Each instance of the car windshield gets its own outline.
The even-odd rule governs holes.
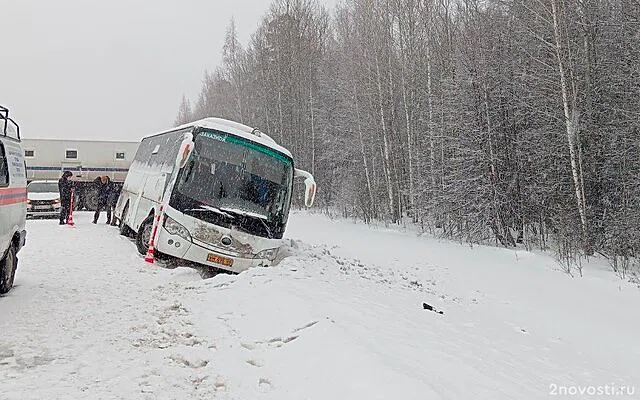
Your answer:
[[[197,202],[197,204],[182,204],[183,211],[194,212],[194,211],[213,212],[223,216],[240,216],[258,221],[257,225],[262,225],[268,236],[272,236],[272,230],[277,230],[277,225],[283,223],[288,211],[291,193],[291,184],[293,177],[293,164],[290,158],[272,149],[242,138],[218,131],[202,131],[195,139],[194,150],[177,183],[177,190],[184,196]]]
[[[28,193],[58,193],[59,191],[57,182],[33,182],[28,185]]]

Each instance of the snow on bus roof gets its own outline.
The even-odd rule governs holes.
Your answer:
[[[209,117],[182,125],[171,130],[193,127],[199,127],[217,130],[232,134],[257,143],[264,145],[280,152],[292,158],[292,155],[289,150],[280,145],[268,135],[258,130],[250,127],[243,124],[221,118]],[[254,133],[256,130],[258,133]]]

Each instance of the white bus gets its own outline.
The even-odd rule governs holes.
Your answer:
[[[314,177],[308,172],[295,168],[291,153],[259,130],[235,122],[217,118],[206,118],[142,139],[125,180],[115,211],[122,235],[135,235],[138,252],[146,255],[156,216],[161,216],[154,238],[154,251],[214,268],[236,273],[258,266],[271,266],[277,255],[287,224],[295,176],[305,178],[305,205],[311,208],[316,192]]]

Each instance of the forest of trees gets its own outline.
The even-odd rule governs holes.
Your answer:
[[[582,257],[597,254],[607,257],[616,271],[622,274],[635,266],[640,243],[640,0],[344,0],[332,11],[315,0],[275,0],[247,45],[239,44],[233,20],[225,37],[222,66],[205,76],[199,98],[193,102],[184,97],[176,123],[181,123],[208,116],[220,116],[260,128],[293,152],[297,165],[312,172],[318,183],[317,206],[367,221],[380,220],[395,223],[408,219],[437,234],[463,241],[555,250],[570,271]]]

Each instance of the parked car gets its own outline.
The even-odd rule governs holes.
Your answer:
[[[26,234],[25,224],[26,216],[26,173],[23,149],[21,145],[18,125],[10,118],[8,109],[0,106],[0,294],[6,293],[12,288],[18,263],[17,254],[25,244]]]
[[[59,217],[61,206],[58,185],[58,181],[48,180],[37,180],[29,183],[27,187],[27,194],[28,198],[27,203],[27,217]]]

